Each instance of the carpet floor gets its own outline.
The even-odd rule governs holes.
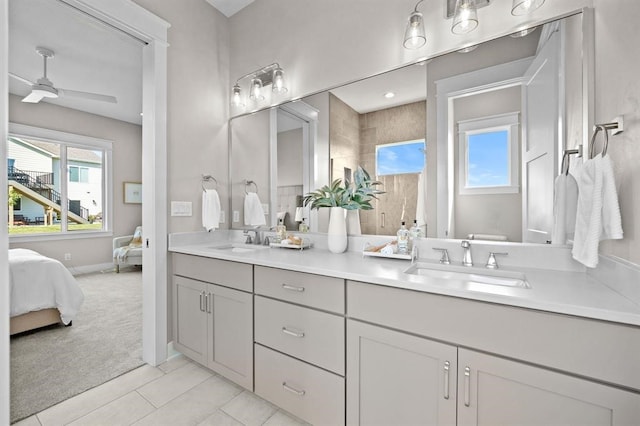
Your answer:
[[[112,271],[81,275],[76,278],[86,298],[71,327],[51,326],[32,332],[24,333],[11,338],[11,422],[20,420],[71,397],[110,380],[143,364],[142,357],[142,274],[140,270],[128,268],[117,274]]]

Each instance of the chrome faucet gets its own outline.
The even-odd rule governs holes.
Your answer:
[[[254,229],[249,229],[244,231],[243,234],[247,236],[246,237],[245,244],[251,244],[260,245],[261,243],[261,231],[257,228]],[[255,233],[254,234],[253,238],[250,234],[250,231],[251,232]]]
[[[469,241],[465,240],[464,239],[461,243],[461,247],[463,248],[463,254],[462,265],[470,267],[474,265],[473,264],[471,253],[471,246]]]

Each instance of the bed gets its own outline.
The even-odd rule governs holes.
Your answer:
[[[42,255],[32,250],[24,249],[9,249],[10,314],[11,319],[10,328],[11,335],[53,324],[60,323],[69,325],[76,316],[84,300],[84,296],[75,279],[66,267],[58,261]]]

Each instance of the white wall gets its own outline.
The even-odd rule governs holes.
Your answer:
[[[303,135],[302,128],[300,128],[278,133],[277,147],[278,177],[277,186],[281,186],[302,185],[303,180],[302,171],[302,161]]]
[[[168,232],[175,232],[202,230],[201,207],[201,175],[206,174],[212,175],[218,182],[218,189],[223,209],[228,212],[227,175],[228,137],[227,133],[229,76],[228,24],[227,18],[203,0],[133,0],[138,4],[172,24],[168,31],[167,146],[168,180],[168,201],[192,201],[193,217],[168,217]],[[221,224],[221,228],[229,227],[229,219],[225,224]]]
[[[142,158],[141,145],[141,126],[95,115],[46,103],[30,104],[22,103],[19,96],[9,95],[9,121],[15,123],[109,140],[113,142],[113,235],[131,235],[135,227],[141,223],[141,206],[137,204],[123,204],[123,182],[128,181],[140,182]],[[32,249],[62,262],[70,268],[112,262],[112,235],[98,238],[15,243],[10,241],[10,248],[20,247]],[[64,253],[71,253],[72,261],[64,261]]]

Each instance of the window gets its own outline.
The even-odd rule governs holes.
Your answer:
[[[19,238],[51,238],[51,236],[84,235],[88,236],[96,232],[108,231],[108,215],[111,202],[111,142],[82,136],[25,126],[11,123],[10,128],[10,136],[7,143],[9,156],[13,160],[9,171],[8,182],[9,188],[20,196],[20,220],[13,226],[9,228],[9,236]],[[17,210],[17,204],[14,200],[13,210]]]
[[[507,114],[458,122],[459,132],[459,148],[458,152],[459,164],[459,194],[481,194],[514,193],[519,192],[519,160],[518,113]]]
[[[419,173],[423,171],[425,164],[425,140],[414,140],[381,145],[376,145],[376,176],[393,175],[411,173]]]

